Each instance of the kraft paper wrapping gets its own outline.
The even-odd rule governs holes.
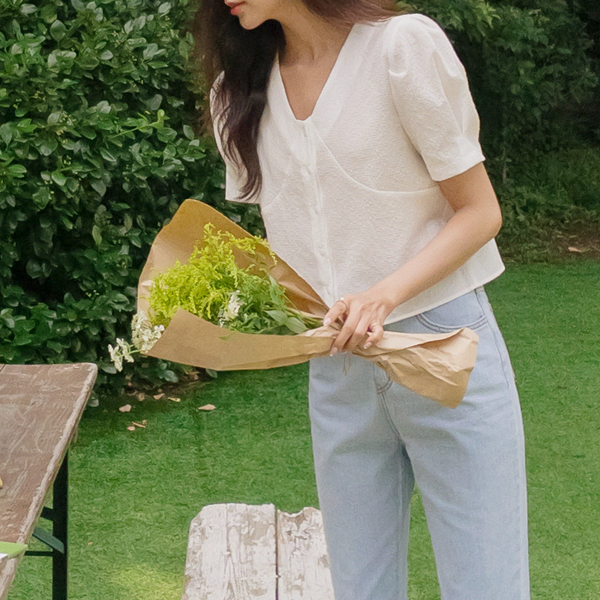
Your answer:
[[[188,365],[216,370],[237,370],[262,369],[298,364],[315,357],[328,355],[336,329],[332,327],[320,327],[298,335],[257,335],[234,332],[208,322],[180,308],[148,355]],[[380,366],[392,380],[447,407],[456,407],[463,398],[476,357],[478,337],[473,331],[464,328],[447,334],[406,334],[386,331],[381,343],[366,350],[359,349],[354,353]],[[148,311],[147,295],[154,274],[165,271],[178,260],[183,264],[187,261],[197,243],[203,241],[205,223],[212,223],[218,230],[230,232],[237,237],[249,237],[248,233],[216,210],[198,201],[186,199],[169,224],[160,231],[152,246],[138,284],[138,310]],[[266,251],[261,258],[268,266],[269,272],[286,290],[288,298],[300,310],[322,319],[328,308],[312,288],[280,258],[274,261]],[[235,256],[239,266],[248,266],[252,261],[244,253]]]

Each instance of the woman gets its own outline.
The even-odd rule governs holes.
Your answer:
[[[528,596],[526,501],[523,437],[519,405],[509,358],[482,287],[504,270],[493,239],[502,222],[497,200],[484,167],[478,139],[479,124],[463,68],[440,27],[423,15],[397,15],[381,0],[204,0],[196,18],[196,39],[213,89],[211,103],[217,140],[227,166],[226,199],[260,204],[271,246],[332,306],[323,322],[343,324],[329,356],[311,361],[309,402],[317,483],[337,600],[400,600],[406,598],[409,504],[415,481],[421,490],[444,600],[525,600]],[[382,370],[350,353],[359,345],[378,344],[385,329],[403,332],[439,332],[469,326],[480,335],[477,362],[464,400],[457,409],[446,409],[389,381]]]

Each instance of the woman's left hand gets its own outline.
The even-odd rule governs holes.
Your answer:
[[[352,295],[347,295],[335,302],[324,318],[323,325],[329,325],[338,320],[343,324],[331,347],[330,353],[331,357],[338,352],[343,351],[353,352],[359,345],[364,349],[368,349],[372,345],[377,344],[382,340],[384,331],[383,326],[384,321],[394,308],[393,303],[379,290],[374,287],[364,292]]]
[[[347,296],[336,301],[325,317],[324,324],[330,324],[339,319],[344,324],[331,347],[332,355],[340,351],[354,351],[360,343],[363,348],[379,343],[383,336],[383,323],[395,307],[409,300],[440,281],[466,262],[471,256],[497,234],[502,221],[501,212],[492,186],[483,164],[480,163],[463,173],[438,183],[442,193],[455,213],[442,230],[422,249],[393,273],[365,292]]]

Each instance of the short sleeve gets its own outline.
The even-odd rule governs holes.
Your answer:
[[[223,146],[219,130],[219,115],[215,108],[215,92],[213,87],[210,96],[210,106],[213,123],[213,129],[216,143],[220,154],[225,164],[226,171],[225,184],[225,198],[229,201],[240,202],[248,204],[258,204],[260,198],[255,194],[246,198],[242,198],[242,189],[244,184],[244,180],[242,172],[239,166],[227,156],[223,150]],[[218,79],[215,85],[218,85]]]
[[[389,36],[387,40],[388,67],[393,99],[405,131],[422,157],[433,180],[440,181],[462,173],[485,160],[479,141],[479,118],[471,95],[465,70],[443,30],[432,20],[423,15],[412,14],[396,17],[389,22]]]

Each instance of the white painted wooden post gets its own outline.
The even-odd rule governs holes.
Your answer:
[[[275,510],[274,505],[252,506],[241,504],[219,504],[204,507],[191,524],[185,573],[186,579],[183,600],[334,600],[320,510],[307,508],[294,515]]]
[[[319,510],[309,507],[296,514],[289,514],[277,510],[277,526],[278,600],[334,600],[329,567],[329,560],[323,530],[322,518]]]
[[[205,506],[191,524],[185,575],[185,591],[182,600],[276,600],[276,576],[275,506],[271,505],[249,506],[242,504],[220,504]]]

